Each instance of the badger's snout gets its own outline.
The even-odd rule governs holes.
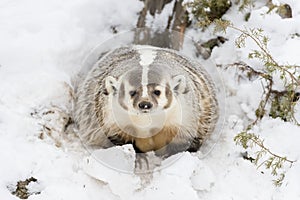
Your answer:
[[[146,111],[151,109],[153,106],[153,104],[151,102],[147,101],[143,101],[138,104],[139,109]]]

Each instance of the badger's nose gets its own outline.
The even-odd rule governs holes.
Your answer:
[[[153,105],[151,102],[143,101],[138,104],[138,105],[140,109],[150,109],[154,106]]]

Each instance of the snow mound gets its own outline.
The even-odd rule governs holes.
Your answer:
[[[140,178],[138,176],[134,175],[135,153],[132,145],[125,145],[123,146],[118,146],[106,149],[95,150],[91,155],[84,159],[83,166],[83,170],[90,176],[96,179],[104,182],[108,184],[114,194],[127,199],[131,197],[135,190],[139,189],[141,184]],[[119,171],[120,169],[124,172]]]
[[[203,163],[198,157],[187,152],[178,154],[170,157],[162,161],[161,166],[157,166],[158,170],[154,169],[154,171],[141,174],[136,174],[134,168],[136,154],[134,152],[132,145],[125,145],[110,148],[97,150],[93,151],[91,155],[84,159],[82,167],[86,174],[96,179],[109,185],[109,187],[113,193],[122,199],[151,199],[155,198],[174,199],[181,199],[185,198],[190,199],[198,199],[197,191],[209,191],[214,184],[215,178],[210,168]]]
[[[135,163],[135,151],[132,146],[133,145],[125,145],[121,146],[117,146],[105,149],[100,149],[93,151],[91,155],[86,159],[86,169],[91,169],[91,166],[96,163],[100,163],[106,166],[107,167],[112,168],[112,170],[118,170],[122,172],[129,173],[134,173]]]

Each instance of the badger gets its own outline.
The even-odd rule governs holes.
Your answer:
[[[196,152],[214,130],[218,117],[218,104],[214,85],[208,74],[199,63],[191,60],[174,50],[142,45],[134,45],[117,48],[108,53],[103,58],[99,59],[78,84],[75,92],[74,113],[74,120],[80,137],[87,146],[98,148],[107,148],[117,145],[132,144],[137,153],[145,153],[153,150],[157,155],[168,156],[184,151]]]

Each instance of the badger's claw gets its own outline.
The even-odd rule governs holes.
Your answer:
[[[146,153],[137,153],[136,155],[135,166],[135,170],[138,172],[142,170],[142,168],[143,170],[146,163],[146,169],[149,170],[149,164],[148,157]]]

